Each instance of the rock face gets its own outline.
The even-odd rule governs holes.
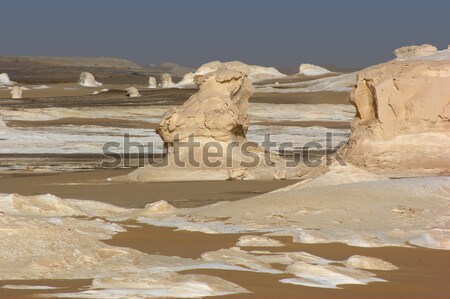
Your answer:
[[[148,88],[157,88],[157,84],[156,79],[155,77],[149,77],[148,84]]]
[[[22,97],[22,88],[19,86],[16,85],[12,87],[11,94],[12,99],[21,99]]]
[[[299,74],[307,76],[317,76],[325,74],[330,73],[330,71],[322,67],[311,64],[301,64],[299,67]]]
[[[436,47],[428,44],[422,44],[424,45],[416,46],[418,45],[408,46],[402,47],[395,50],[394,53],[399,60],[415,58],[415,57],[419,57],[428,56],[434,54],[438,51]]]
[[[12,85],[16,82],[11,81],[7,73],[1,73],[0,76],[0,85]]]
[[[79,85],[87,87],[99,87],[103,85],[102,83],[96,81],[94,76],[91,73],[87,72],[82,72],[80,75],[79,82],[78,80]]]
[[[351,101],[357,109],[357,114],[352,123],[352,132],[348,143],[342,150],[347,160],[356,165],[377,169],[397,169],[424,170],[441,173],[450,173],[450,126],[449,122],[450,112],[450,51],[446,50],[434,55],[406,60],[395,60],[365,69],[358,74],[357,87],[352,91]]]
[[[199,89],[198,93],[189,98],[182,106],[166,113],[160,123],[157,132],[165,143],[173,143],[177,134],[180,141],[186,140],[188,136],[194,134],[196,139],[203,139],[223,142],[234,141],[243,141],[248,128],[248,119],[247,115],[248,101],[253,92],[252,85],[243,72],[232,70],[221,70],[216,72],[210,73],[199,79],[198,83]]]
[[[136,97],[140,97],[141,95],[140,96],[139,92],[137,88],[132,86],[132,87],[127,88],[126,90],[127,92],[127,96],[131,98]]]
[[[160,82],[161,80],[160,86],[163,88],[171,88],[175,87],[175,85],[172,81],[170,74],[166,73],[165,73],[161,75]]]
[[[253,82],[269,79],[285,77],[286,75],[281,73],[276,69],[272,67],[266,67],[254,65],[248,65],[239,61],[222,62],[218,61],[213,61],[203,65],[199,67],[195,73],[195,75],[202,75],[222,69],[230,69],[239,71],[243,73],[248,74],[248,78]]]

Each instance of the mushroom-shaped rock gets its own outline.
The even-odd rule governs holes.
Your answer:
[[[12,81],[11,81],[8,74],[6,73],[1,73],[0,76],[0,85],[12,85],[16,83]]]
[[[311,64],[301,64],[299,67],[299,74],[307,76],[318,76],[330,73],[330,71],[322,67]]]
[[[436,47],[428,44],[424,44],[419,46],[415,45],[411,46],[407,46],[396,49],[394,52],[398,60],[402,60],[420,57],[427,56],[437,53],[438,51]]]
[[[94,76],[91,73],[87,72],[82,72],[80,75],[79,82],[78,80],[79,85],[87,87],[99,87],[103,85],[102,83],[96,81]]]
[[[411,58],[407,60],[395,60],[365,69],[358,73],[357,87],[352,92],[351,101],[356,108],[357,113],[351,125],[352,131],[348,143],[341,150],[345,158],[352,164],[383,171],[405,169],[411,173],[447,173],[450,168],[450,105],[450,50],[446,50],[432,56]]]
[[[180,82],[176,84],[176,87],[181,88],[196,88],[197,86],[195,82],[195,74],[191,72],[187,73],[186,73],[183,78]]]
[[[160,82],[161,80],[160,84],[162,88],[171,88],[175,87],[175,85],[172,81],[171,75],[167,73],[165,73],[161,75]]]
[[[22,97],[22,88],[20,86],[16,85],[12,87],[11,94],[11,98],[14,99],[21,99]]]
[[[172,143],[176,140],[186,140],[188,136],[193,135],[198,139],[212,140],[225,142],[238,140],[240,141],[245,140],[245,135],[248,128],[248,119],[247,115],[248,101],[253,92],[253,86],[244,73],[234,70],[221,70],[216,72],[210,73],[200,78],[198,82],[199,91],[185,102],[182,106],[174,109],[166,113],[160,123],[157,131],[164,142]]]
[[[132,86],[132,87],[127,88],[126,90],[127,92],[127,96],[131,98],[136,97],[140,97],[141,95],[140,96],[139,92],[137,88]]]
[[[247,142],[246,135],[249,124],[247,112],[249,99],[253,92],[253,86],[246,73],[232,69],[222,69],[194,78],[199,90],[182,105],[172,109],[165,113],[156,130],[164,142],[167,152],[166,156],[160,168],[150,165],[140,168],[129,174],[124,179],[138,181],[229,180],[274,179],[274,172],[279,169],[275,178],[280,179],[288,176],[283,170],[286,161],[280,157],[267,152],[255,143]],[[293,169],[291,174],[297,171]]]
[[[148,88],[157,88],[157,84],[156,79],[155,77],[149,77],[148,82]]]

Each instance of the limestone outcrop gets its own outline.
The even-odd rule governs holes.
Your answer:
[[[20,86],[16,85],[12,87],[11,92],[11,98],[14,99],[21,99],[22,97],[22,88]]]
[[[137,88],[132,86],[132,87],[127,88],[126,90],[127,92],[127,96],[131,98],[136,97],[140,97],[141,95],[140,96],[139,92]]]
[[[248,78],[253,82],[269,79],[277,78],[281,78],[286,76],[273,67],[266,67],[254,65],[248,65],[239,61],[222,62],[218,61],[214,61],[201,65],[195,73],[195,75],[204,75],[208,73],[223,69],[230,69],[239,71],[243,73],[248,74]]]
[[[160,86],[163,88],[171,88],[175,87],[175,85],[172,81],[171,75],[167,73],[165,73],[161,75],[160,80]]]
[[[156,79],[155,77],[149,77],[148,82],[148,88],[157,88],[157,84]]]
[[[82,72],[80,75],[79,82],[78,80],[79,85],[86,87],[99,87],[103,85],[102,83],[96,81],[94,76],[91,73],[87,72]]]
[[[301,64],[299,67],[299,73],[297,74],[308,76],[318,76],[330,73],[330,71],[322,67],[316,65],[310,64]]]
[[[182,106],[167,112],[163,117],[158,127],[157,132],[165,143],[173,143],[177,135],[180,141],[186,140],[189,135],[195,135],[195,139],[203,139],[222,142],[235,141],[244,141],[248,126],[248,119],[247,115],[248,101],[253,92],[253,86],[246,77],[244,73],[232,70],[222,70],[217,72],[209,73],[198,80],[199,91],[185,102]]]
[[[283,168],[285,164],[267,165],[265,157],[270,156],[270,161],[278,161],[282,158],[266,152],[255,143],[247,142],[246,134],[248,129],[249,123],[247,112],[249,99],[253,92],[253,86],[246,73],[231,69],[222,69],[196,78],[196,82],[199,88],[198,92],[189,98],[184,104],[165,113],[156,130],[164,142],[167,151],[167,155],[160,168],[150,165],[138,169],[125,177],[126,180],[151,181],[213,180],[284,179],[294,172],[287,174]]]
[[[395,50],[394,53],[399,60],[409,59],[419,57],[427,56],[432,55],[438,52],[437,48],[434,46],[428,44],[424,44],[419,46],[415,45],[402,47]]]
[[[450,50],[445,50],[430,56],[412,58],[405,60],[395,60],[368,68],[358,73],[357,87],[352,91],[351,101],[357,109],[357,113],[352,123],[352,132],[347,144],[341,151],[349,162],[358,166],[364,166],[368,168],[398,171],[402,170],[401,175],[406,175],[408,169],[413,172],[450,173],[450,121]]]
[[[8,74],[6,73],[1,73],[0,76],[0,85],[12,85],[16,83],[12,81],[11,81]]]

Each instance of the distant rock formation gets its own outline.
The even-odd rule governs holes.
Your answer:
[[[148,88],[157,88],[157,84],[156,79],[155,77],[149,77],[148,84]]]
[[[446,50],[430,56],[423,56],[414,50],[406,52],[414,55],[409,59],[395,60],[359,71],[357,85],[352,94],[351,99],[357,110],[357,114],[352,123],[352,131],[348,144],[341,150],[346,159],[354,165],[367,167],[375,170],[380,169],[396,171],[402,169],[401,175],[407,175],[407,170],[413,172],[450,173],[450,121],[450,50]]]
[[[184,75],[182,80],[176,84],[176,87],[179,88],[196,88],[197,86],[195,82],[195,74],[191,72],[189,72]]]
[[[141,95],[140,96],[139,92],[137,88],[132,86],[132,87],[127,88],[126,90],[127,92],[127,96],[131,98],[136,97],[140,97]]]
[[[91,73],[87,72],[82,72],[80,75],[79,82],[78,80],[79,85],[87,87],[99,87],[103,85],[102,83],[96,81],[94,76]]]
[[[311,64],[301,64],[299,67],[299,74],[307,76],[319,76],[325,74],[330,73],[330,71],[322,67]]]
[[[0,85],[12,85],[16,83],[12,81],[11,81],[8,74],[6,73],[1,73],[0,76]]]
[[[269,79],[285,77],[286,75],[281,73],[276,69],[272,67],[266,67],[254,65],[248,65],[239,61],[222,62],[218,61],[213,61],[203,65],[199,67],[195,73],[195,75],[204,75],[208,73],[223,69],[230,69],[239,71],[243,73],[248,74],[248,78],[253,82]]]
[[[175,87],[175,85],[172,81],[171,75],[167,73],[165,73],[161,75],[160,80],[161,81],[160,84],[161,88],[171,88]]]
[[[395,50],[394,53],[396,55],[397,59],[401,60],[427,56],[434,54],[438,51],[436,47],[428,44],[424,44],[419,46],[415,45],[402,47]]]
[[[0,62],[12,62],[20,64],[27,67],[37,66],[42,67],[66,67],[89,68],[93,67],[98,68],[120,68],[133,69],[137,70],[142,68],[134,62],[120,58],[110,57],[64,57],[42,56],[1,56]]]
[[[20,86],[16,85],[12,87],[11,94],[11,98],[14,99],[21,99],[22,97],[22,88]]]

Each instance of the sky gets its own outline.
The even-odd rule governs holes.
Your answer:
[[[51,0],[0,0],[0,56],[111,56],[129,59],[141,65],[158,64],[168,61],[188,66],[196,66],[212,60],[239,60],[247,63],[271,66],[287,67],[296,66],[301,63],[332,64],[343,67],[362,67],[393,59],[393,49],[407,45],[429,43],[443,50],[450,42],[450,1],[446,0],[388,0],[333,0],[314,0],[304,1],[274,0],[270,1],[262,0],[160,0],[156,1],[146,0],[79,0],[73,1]]]

